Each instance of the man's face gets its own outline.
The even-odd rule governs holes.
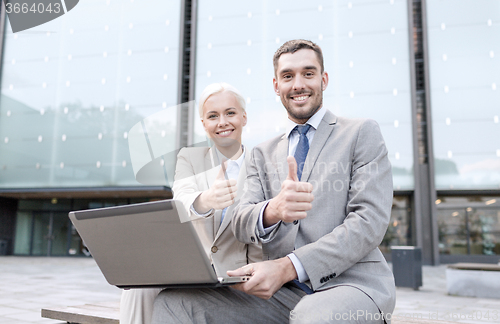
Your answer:
[[[296,123],[300,124],[304,123],[322,107],[322,92],[326,89],[328,82],[328,74],[325,72],[322,73],[320,64],[315,52],[309,49],[301,49],[293,53],[282,54],[279,59],[275,77],[273,80],[274,87],[276,94],[280,96],[282,102],[288,113],[289,118]]]

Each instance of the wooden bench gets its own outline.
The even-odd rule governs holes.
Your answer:
[[[457,263],[448,265],[446,272],[446,278],[448,294],[461,296],[472,297],[495,298],[500,298],[500,265],[493,264],[471,263]]]
[[[41,317],[64,321],[69,323],[92,324],[119,324],[119,303],[115,302],[113,303],[85,304],[85,305],[55,308],[45,308],[41,310]]]
[[[47,318],[64,321],[69,323],[90,324],[119,324],[119,303],[101,303],[99,304],[89,304],[78,306],[59,308],[50,308],[42,309],[42,317]],[[409,318],[399,317],[395,315],[392,319],[392,324],[440,324],[453,323],[444,321],[430,320],[415,318]]]

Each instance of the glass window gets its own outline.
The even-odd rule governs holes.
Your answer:
[[[54,198],[49,200],[45,199],[19,200],[18,205],[18,210],[34,210],[38,211],[42,210],[63,211],[67,211],[71,210],[71,199],[60,199]]]
[[[30,255],[30,249],[32,233],[32,226],[33,222],[32,215],[31,211],[28,212],[24,211],[18,211],[17,214],[16,221],[14,247],[13,254],[18,255]]]
[[[51,224],[50,249],[50,255],[55,256],[59,255],[60,256],[69,254],[68,245],[68,235],[69,227],[71,227],[71,222],[68,218],[68,213],[55,212],[50,216],[52,217]]]
[[[500,189],[500,64],[500,49],[497,44],[500,37],[500,5],[499,1],[479,0],[475,1],[455,0],[444,0],[440,1],[427,1],[429,57],[433,140],[435,160],[435,180],[437,189]]]
[[[7,21],[1,81],[0,114],[0,188],[29,187],[79,187],[136,185],[130,159],[127,137],[131,127],[145,118],[163,109],[177,104],[178,56],[181,0],[154,0],[146,2],[124,0],[104,1],[82,1],[70,12],[50,22],[23,32],[13,33]],[[166,140],[175,142],[175,136]]]
[[[465,213],[464,209],[451,210],[447,209],[443,210],[438,210],[437,215],[438,229],[439,245],[440,253],[445,254],[467,254],[467,233]]]
[[[385,253],[390,253],[390,246],[408,246],[413,245],[412,236],[411,218],[410,197],[406,196],[395,196],[393,199],[393,204],[391,212],[391,217],[387,231],[379,248]]]
[[[83,241],[76,230],[76,228],[71,224],[70,223],[71,228],[70,239],[68,254],[71,255],[85,255],[89,256],[91,254],[89,253],[87,248],[83,243]]]
[[[109,207],[129,204],[129,199],[113,198],[107,199],[53,199],[49,200],[45,199],[19,200],[16,224],[16,233],[14,245],[14,254],[19,255],[50,255],[54,256],[59,255],[89,255],[87,249],[84,245],[78,233],[68,217],[68,213],[73,210],[77,210]],[[155,200],[147,198],[139,198],[135,199],[130,199],[131,202],[141,202]]]
[[[122,199],[116,198],[114,199],[111,198],[107,199],[77,199],[73,200],[73,205],[72,210],[81,210],[99,208],[109,207],[123,205],[129,204],[127,199]]]
[[[469,211],[470,233],[470,254],[496,255],[500,254],[500,210],[496,209],[477,209],[473,208]]]
[[[413,189],[410,72],[409,60],[408,15],[406,1],[402,0],[384,1],[372,0],[360,2],[341,0],[332,2],[318,1],[299,2],[262,0],[258,1],[237,2],[226,0],[214,3],[201,1],[198,6],[198,18],[196,68],[196,95],[199,96],[204,87],[213,82],[227,82],[239,89],[247,100],[248,123],[244,130],[243,141],[249,147],[283,133],[286,125],[286,112],[273,90],[272,81],[274,73],[272,59],[274,53],[287,39],[302,38],[312,40],[322,47],[326,70],[329,74],[329,85],[324,94],[324,105],[339,116],[373,118],[380,124],[388,149],[393,168],[395,189]],[[196,111],[194,118],[197,142],[204,141],[204,133]]]
[[[34,224],[33,235],[32,239],[33,243],[32,255],[50,255],[49,242],[50,231],[51,225],[51,217],[50,213],[46,212],[34,212]]]
[[[36,255],[59,256],[68,254],[68,234],[70,223],[67,212],[33,212],[33,219],[34,225],[32,241],[32,255]]]
[[[438,197],[437,204],[438,229],[439,237],[439,249],[441,254],[463,254],[486,255],[500,255],[500,197],[468,196],[470,197]]]
[[[130,200],[130,204],[142,203],[154,201],[164,200],[166,198],[133,198],[131,199]]]

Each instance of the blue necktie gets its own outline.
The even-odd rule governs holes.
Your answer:
[[[224,217],[228,208],[229,207],[227,207],[223,209],[222,212],[221,217],[220,224],[222,224]]]
[[[304,291],[306,294],[310,295],[314,293],[314,291],[308,286],[304,283],[299,282],[297,279],[293,279],[292,281],[294,285]]]
[[[297,174],[299,181],[300,181],[304,165],[307,155],[309,148],[309,143],[308,139],[306,135],[312,125],[306,124],[304,125],[297,125],[296,128],[299,134],[299,141],[294,156],[296,160],[298,168],[297,169]],[[295,279],[291,281],[299,288],[308,294],[312,294],[313,293],[312,289],[305,284]]]
[[[306,124],[304,125],[297,125],[296,128],[299,133],[299,140],[294,156],[298,166],[297,171],[297,175],[300,182],[304,165],[309,148],[309,143],[308,139],[306,135],[312,125]]]

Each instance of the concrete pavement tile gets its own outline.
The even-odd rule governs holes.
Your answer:
[[[498,314],[500,317],[500,300],[496,300],[496,302],[493,302],[489,299],[484,299],[480,300],[476,303],[477,307],[488,309],[498,310],[499,314]]]
[[[5,324],[26,324],[27,322],[23,320],[10,319],[2,317],[0,317],[0,323]],[[56,324],[55,322],[52,324]],[[61,323],[63,322],[58,322]],[[33,321],[32,323],[34,323]]]
[[[487,308],[473,307],[471,310],[472,316],[473,314],[473,319],[485,322],[493,322],[500,323],[500,308]]]
[[[46,296],[42,296],[44,295],[29,297],[23,298],[24,301],[29,302],[35,303],[50,304],[59,304],[68,299],[63,299],[56,297],[53,296],[49,294]]]
[[[491,323],[492,324],[496,323],[500,323],[500,322],[493,322],[481,320],[460,320],[456,322],[460,323],[475,324],[487,324]]]
[[[0,298],[0,305],[8,305],[16,303],[16,300],[11,298]],[[5,295],[1,293],[1,292],[0,290],[0,295],[5,296]]]
[[[10,307],[19,309],[25,311],[35,311],[41,309],[42,306],[43,308],[43,303],[35,303],[29,302],[21,301],[18,303],[10,305]]]
[[[4,306],[0,306],[0,318],[3,316],[7,315],[16,314],[22,313],[24,311],[21,309],[12,307]],[[0,323],[2,323],[1,320]]]
[[[67,322],[62,322],[57,320],[45,318],[41,317],[41,314],[39,319],[33,322],[35,323],[48,324],[67,324]]]
[[[10,293],[22,290],[24,291],[29,290],[27,289],[23,290],[23,287],[21,287],[13,284],[11,285],[5,285],[1,287],[0,286],[0,291],[2,291],[2,293]],[[19,284],[18,282],[17,284]]]
[[[433,312],[424,311],[416,310],[410,310],[406,311],[394,311],[393,316],[401,318],[421,319],[426,319],[430,318],[430,317]]]
[[[4,316],[7,318],[15,320],[21,320],[27,322],[40,322],[47,320],[41,317],[41,310],[37,310],[39,311],[24,311],[21,313],[6,315]]]

